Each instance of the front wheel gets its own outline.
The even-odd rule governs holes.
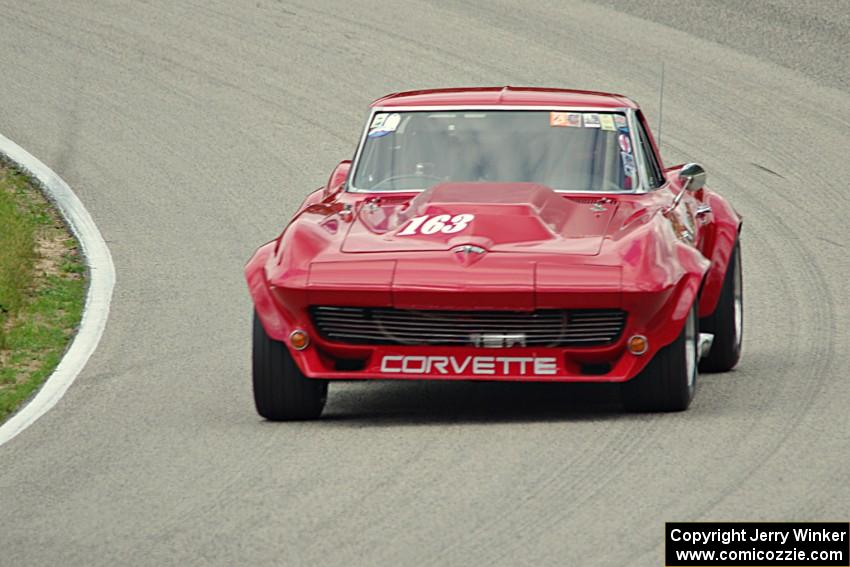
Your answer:
[[[717,307],[713,313],[701,321],[701,330],[714,335],[711,348],[707,356],[703,358],[700,364],[700,370],[706,372],[727,372],[736,366],[741,356],[741,352],[743,328],[743,290],[740,242],[737,242],[730,259]]]
[[[687,410],[694,395],[697,375],[698,357],[698,322],[695,302],[689,313],[682,331],[673,343],[659,350],[643,371],[636,377],[622,385],[622,398],[624,407],[631,411],[656,412],[671,412]]]
[[[284,344],[269,338],[255,311],[253,326],[253,350],[252,357],[253,391],[256,410],[263,417],[272,421],[317,419],[321,414],[326,401],[328,385],[327,381],[307,378],[301,372]]]

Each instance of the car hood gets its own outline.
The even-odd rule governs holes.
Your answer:
[[[567,198],[545,186],[528,183],[444,183],[428,189],[409,202],[374,199],[359,205],[342,245],[342,253],[363,253],[453,250],[467,245],[482,248],[488,252],[544,252],[588,256],[598,255],[618,203],[608,198]],[[419,224],[416,230],[410,229],[419,217],[433,217],[447,214],[448,229],[427,234],[426,220]],[[469,215],[459,219],[466,224],[459,228],[452,221],[458,215]]]

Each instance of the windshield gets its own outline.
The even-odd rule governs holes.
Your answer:
[[[455,110],[376,113],[372,119],[353,179],[353,189],[367,191],[419,190],[444,182],[534,182],[562,191],[614,192],[634,190],[637,182],[631,141],[625,115],[621,113],[526,111],[491,111]]]

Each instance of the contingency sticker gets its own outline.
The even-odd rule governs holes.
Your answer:
[[[599,117],[601,128],[604,130],[612,131],[616,131],[614,120],[612,115],[608,114],[600,114]]]
[[[384,124],[388,115],[386,114],[376,114],[370,127],[370,130],[378,129]]]
[[[622,133],[618,136],[619,146],[622,152],[631,153],[631,143],[628,134]]]
[[[634,159],[631,153],[621,152],[621,157],[623,164],[623,170],[626,176],[632,177],[635,173],[635,164]]]
[[[395,131],[398,127],[402,117],[396,113],[388,115],[386,114],[378,114],[374,118],[368,134],[368,138],[382,137]]]
[[[589,128],[601,128],[600,118],[599,114],[592,113],[584,114],[584,127]]]
[[[581,114],[577,113],[561,112],[550,112],[550,126],[561,127],[581,127],[582,123]]]
[[[618,129],[627,131],[628,129],[626,118],[623,114],[615,114],[613,117],[615,123]]]

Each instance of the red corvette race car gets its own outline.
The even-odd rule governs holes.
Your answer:
[[[253,339],[253,385],[257,412],[271,420],[317,418],[323,410],[329,382],[335,380],[390,379],[621,382],[624,407],[640,411],[686,410],[693,396],[698,371],[727,371],[736,365],[741,353],[742,317],[741,218],[722,197],[706,188],[704,168],[694,163],[665,168],[641,110],[631,99],[615,94],[554,89],[504,87],[431,90],[393,94],[374,102],[353,161],[340,162],[324,187],[311,193],[280,236],[259,249],[244,269],[255,308]]]

